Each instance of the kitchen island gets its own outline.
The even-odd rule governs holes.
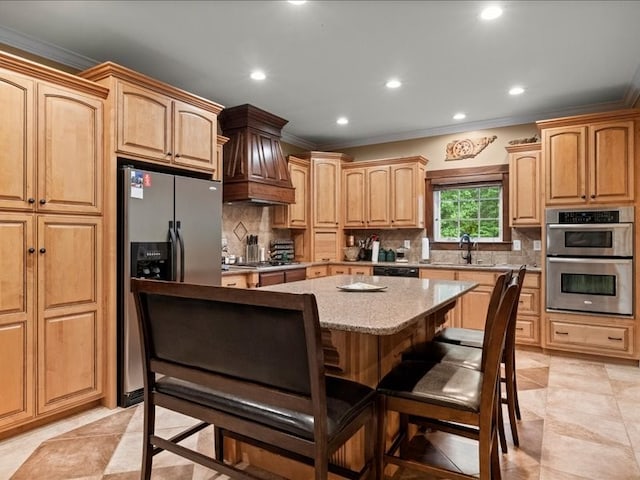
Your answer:
[[[402,352],[411,345],[431,337],[443,323],[446,312],[454,306],[457,299],[477,286],[476,282],[395,277],[361,276],[340,275],[275,285],[259,288],[263,290],[293,293],[313,293],[317,301],[327,373],[350,379],[375,387],[384,374],[399,362]],[[260,465],[287,478],[296,479],[312,478],[310,468],[246,445],[230,444],[227,450],[231,455],[230,460],[245,461],[254,465]],[[336,452],[333,462],[352,467],[362,465],[362,436],[357,436]],[[357,292],[343,291],[339,287],[359,282],[386,288],[379,291]],[[391,432],[397,427],[393,424],[389,426]]]

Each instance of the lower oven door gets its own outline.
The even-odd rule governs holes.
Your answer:
[[[558,257],[547,257],[546,296],[548,309],[620,315],[633,315],[633,259],[569,258]]]

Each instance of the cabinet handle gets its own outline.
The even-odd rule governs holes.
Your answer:
[[[46,204],[46,199],[42,198],[44,199],[40,199],[39,202],[39,204],[43,205]]]
[[[525,329],[522,327],[516,327],[516,330],[521,331]]]
[[[330,258],[322,258],[322,261],[330,261]]]
[[[238,284],[235,282],[233,283],[228,283],[227,286],[230,287],[236,286]]]
[[[39,252],[43,254],[46,253],[46,248],[43,247],[39,249]]]
[[[619,337],[613,337],[609,336],[607,337],[609,340],[616,341],[623,341],[623,338]]]
[[[28,201],[29,204],[33,204],[35,203],[35,199],[33,198],[29,198]]]
[[[29,253],[32,254],[35,252],[35,248],[34,247],[30,247],[28,250]]]
[[[556,331],[555,333],[558,335],[569,335],[569,333],[567,332],[562,332]]]

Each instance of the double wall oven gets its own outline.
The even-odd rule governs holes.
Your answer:
[[[560,209],[546,209],[546,307],[551,310],[612,315],[633,315],[634,304],[634,207],[620,207],[616,208]]]

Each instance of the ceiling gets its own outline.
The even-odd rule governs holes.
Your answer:
[[[482,21],[478,15],[487,2],[455,1],[313,1],[297,7],[285,1],[1,1],[0,6],[0,42],[81,69],[108,59],[229,107],[249,103],[288,120],[282,140],[305,148],[329,150],[383,142],[527,123],[542,119],[634,106],[640,95],[640,1],[498,1],[504,15],[493,21]],[[248,78],[253,69],[262,69],[268,77],[260,82]],[[398,77],[404,85],[394,91],[385,87],[386,80]],[[509,96],[508,89],[517,84],[527,89],[522,96]],[[451,116],[460,110],[468,116],[457,123]],[[347,116],[349,125],[336,125],[338,116]]]

